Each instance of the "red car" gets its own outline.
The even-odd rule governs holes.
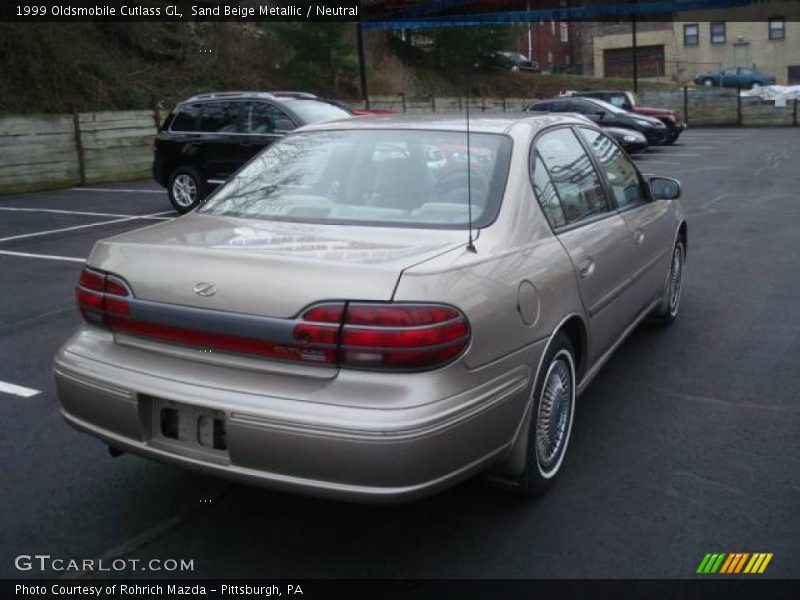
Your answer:
[[[668,109],[641,106],[637,104],[635,95],[631,92],[627,91],[585,91],[583,92],[573,92],[569,95],[594,98],[608,102],[618,107],[630,112],[656,118],[660,120],[670,129],[671,137],[666,143],[673,144],[688,125],[681,120],[680,112]]]
[[[352,113],[357,116],[374,115],[384,115],[395,114],[395,111],[388,109],[351,109]]]

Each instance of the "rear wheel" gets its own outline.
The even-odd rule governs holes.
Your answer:
[[[526,464],[523,472],[519,478],[519,490],[528,495],[541,495],[552,486],[560,472],[571,435],[575,407],[576,387],[575,351],[568,337],[562,333],[558,333],[550,345],[542,362],[541,371],[533,389],[532,406],[528,432]]]
[[[204,179],[199,171],[193,167],[187,166],[181,166],[174,170],[169,179],[168,190],[168,195],[171,203],[178,212],[183,214],[189,212],[198,205],[200,201],[204,199],[208,192],[208,189]]]
[[[662,301],[658,308],[654,311],[653,316],[657,318],[662,324],[667,325],[671,324],[677,317],[681,297],[685,259],[685,248],[683,240],[679,240],[674,247],[671,264],[666,287]]]

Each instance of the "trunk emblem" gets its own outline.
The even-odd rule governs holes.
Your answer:
[[[214,284],[207,282],[197,282],[193,288],[194,293],[203,296],[207,297],[212,296],[217,292],[217,288]]]

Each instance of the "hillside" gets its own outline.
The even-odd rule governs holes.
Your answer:
[[[167,107],[186,97],[204,91],[234,89],[300,89],[346,100],[359,97],[358,76],[353,52],[352,25],[342,25],[347,50],[316,58],[318,64],[293,62],[292,34],[254,24],[224,23],[56,23],[14,24],[0,23],[0,71],[4,79],[0,91],[0,114],[139,109],[152,108],[155,102]],[[371,95],[391,95],[403,92],[408,97],[467,94],[464,80],[453,76],[451,69],[435,69],[426,64],[403,62],[390,47],[385,34],[378,32],[366,36],[369,85]],[[474,96],[544,97],[564,89],[632,86],[625,80],[604,80],[564,75],[541,75],[505,72],[490,72],[471,75],[470,89]],[[312,35],[323,36],[331,32],[318,24]],[[663,84],[641,84],[643,89],[671,87]]]

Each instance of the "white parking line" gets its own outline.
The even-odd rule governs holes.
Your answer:
[[[658,152],[642,155],[645,157],[673,157],[698,157],[702,155],[698,153],[679,153],[667,152],[659,150]]]
[[[129,193],[141,193],[162,194],[166,194],[165,190],[134,189],[126,189],[104,188],[96,188],[76,187],[74,188],[69,188],[70,191],[104,192]]]
[[[680,162],[662,161],[647,160],[645,161],[639,161],[641,166],[650,165],[680,165]],[[634,161],[638,160],[634,156]]]
[[[151,217],[170,213],[173,211],[164,211],[157,213],[153,213],[149,215],[122,218],[106,221],[50,230],[0,238],[0,242],[2,242],[28,238],[81,229],[97,226],[107,225],[141,219],[145,217]]]
[[[41,391],[1,381],[0,382],[0,392],[11,394],[26,398],[40,394]]]
[[[70,214],[90,216],[117,217],[125,217],[146,219],[159,220],[170,220],[170,217],[159,217],[155,216],[123,214],[96,212],[73,211],[54,209],[33,208],[21,207],[0,207],[0,210],[10,211],[31,212],[40,212],[60,214]]]
[[[76,262],[84,263],[87,259],[82,258],[51,255],[31,253],[11,251],[0,250],[0,255],[15,256],[33,258],[56,260]]]

